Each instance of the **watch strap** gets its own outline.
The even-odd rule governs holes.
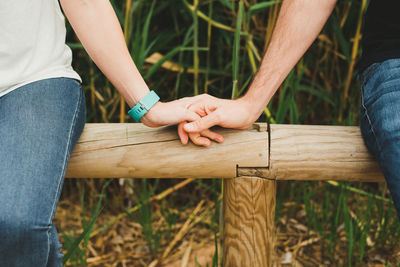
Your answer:
[[[156,103],[160,100],[159,96],[152,90],[137,103],[132,109],[128,111],[128,113],[132,118],[138,122]]]

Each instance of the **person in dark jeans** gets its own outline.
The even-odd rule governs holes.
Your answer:
[[[358,65],[361,83],[361,106],[360,123],[361,131],[367,146],[378,162],[386,179],[399,219],[400,211],[400,14],[400,0],[371,0],[365,16],[365,24],[362,43],[363,49],[362,57]],[[208,111],[208,115],[192,123],[180,123],[186,133],[193,133],[201,131],[215,125],[219,125],[224,127],[241,129],[250,126],[260,115],[287,75],[318,35],[336,4],[336,0],[313,1],[305,0],[287,0],[283,2],[272,38],[258,71],[247,93],[242,97],[236,100],[228,100],[211,97],[190,107],[198,113]]]
[[[378,162],[384,175],[394,203],[397,213],[400,219],[400,20],[399,15],[400,5],[400,1],[392,0],[381,1],[377,0],[372,0],[368,8],[365,18],[363,37],[362,43],[363,51],[362,57],[359,63],[361,90],[360,127],[365,143]]]

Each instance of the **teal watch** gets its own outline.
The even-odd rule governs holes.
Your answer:
[[[138,122],[156,103],[160,100],[160,97],[152,90],[137,103],[132,109],[128,111],[128,113],[132,118]]]

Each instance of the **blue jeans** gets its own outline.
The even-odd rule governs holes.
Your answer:
[[[70,155],[84,127],[86,113],[84,93],[79,82],[68,78],[53,78],[30,83],[15,90],[0,98],[0,266],[11,267],[31,267],[62,266],[62,260],[61,245],[59,241],[56,228],[52,222],[61,192],[67,165]]]
[[[384,175],[394,203],[399,218],[400,220],[400,59],[391,59],[378,63],[374,63],[364,70],[360,77],[362,87],[361,92],[360,127],[366,145],[378,162]]]

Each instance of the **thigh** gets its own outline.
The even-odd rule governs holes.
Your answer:
[[[85,102],[81,86],[76,80],[64,78],[57,78],[38,81],[19,88],[0,98],[0,205],[1,220],[13,219],[17,222],[27,222],[40,225],[50,225],[55,212],[69,156],[83,128],[85,120]]]
[[[360,118],[361,129],[365,138],[367,145],[378,161],[384,174],[398,212],[400,212],[400,59],[391,59],[378,64],[372,69],[367,69],[363,75],[361,117]]]

